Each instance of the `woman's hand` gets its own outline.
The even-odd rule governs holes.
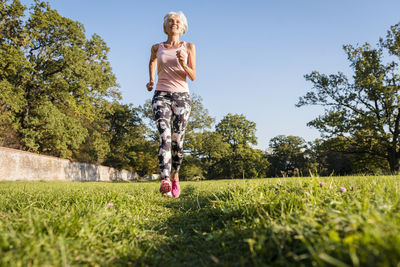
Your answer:
[[[182,50],[178,50],[176,53],[176,55],[181,66],[184,67],[186,66],[187,59],[187,55],[188,56],[186,52]]]
[[[153,90],[155,75],[156,70],[157,66],[157,58],[158,44],[156,44],[152,46],[151,50],[151,54],[149,64],[149,81],[146,85],[146,87],[148,91],[152,91]]]
[[[178,59],[179,63],[182,67],[191,81],[194,81],[196,78],[196,52],[194,44],[190,43],[187,43],[187,52],[184,50],[178,50],[176,54]]]
[[[148,82],[146,85],[146,87],[148,91],[152,91],[153,90],[154,82]]]

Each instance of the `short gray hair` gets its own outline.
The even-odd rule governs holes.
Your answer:
[[[163,27],[164,31],[167,35],[166,28],[166,26],[168,21],[170,17],[174,16],[178,16],[181,22],[181,25],[182,31],[181,35],[185,34],[188,30],[188,25],[187,20],[185,16],[182,11],[174,12],[172,11],[168,13],[164,16],[164,20]]]

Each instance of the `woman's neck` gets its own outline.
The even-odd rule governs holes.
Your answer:
[[[178,45],[180,44],[179,35],[168,35],[168,38],[166,42],[165,43],[172,46]]]

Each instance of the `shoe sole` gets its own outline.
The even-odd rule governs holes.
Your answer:
[[[172,189],[172,185],[166,182],[162,184],[159,191],[163,194],[165,194],[169,192],[171,192]]]
[[[173,197],[171,193],[171,190],[170,192],[164,193],[162,193],[163,198],[164,197],[171,198]]]

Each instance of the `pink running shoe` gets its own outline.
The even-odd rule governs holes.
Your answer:
[[[171,182],[168,180],[164,179],[161,181],[160,192],[161,192],[163,196],[171,196],[171,192],[172,186]]]
[[[179,180],[172,180],[172,195],[177,198],[180,196],[180,191],[181,193],[179,182]]]

